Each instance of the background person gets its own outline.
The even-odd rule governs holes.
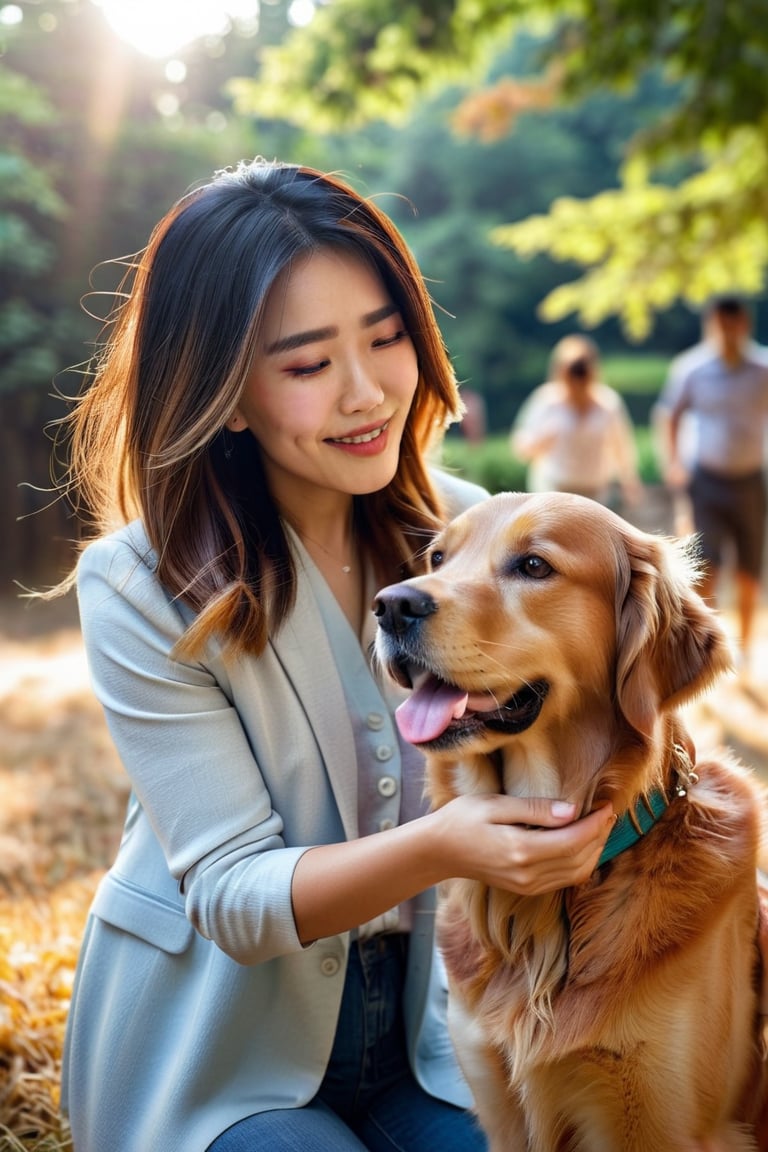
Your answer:
[[[527,487],[529,491],[564,491],[586,496],[608,505],[615,504],[615,488],[617,484],[623,500],[631,505],[637,503],[641,494],[633,426],[624,401],[616,391],[601,381],[598,348],[592,340],[579,334],[562,339],[551,352],[549,380],[533,391],[522,407],[511,434],[511,448],[520,459],[528,464]]]
[[[748,663],[763,571],[766,512],[765,439],[768,426],[768,351],[751,340],[751,315],[745,302],[735,294],[714,298],[703,312],[703,341],[674,359],[659,403],[664,441],[665,480],[673,491],[688,490],[694,530],[700,534],[701,551],[705,566],[700,593],[714,603],[729,548],[733,550],[741,661]]]
[[[403,691],[377,681],[367,660],[375,621],[369,606],[378,587],[423,570],[424,546],[447,516],[485,497],[483,490],[426,468],[433,441],[460,409],[456,385],[424,284],[404,241],[380,209],[334,178],[300,167],[258,161],[220,174],[173,206],[154,232],[86,390],[73,413],[71,484],[96,517],[96,536],[80,558],[77,579],[83,634],[94,685],[132,785],[123,842],[95,897],[85,932],[67,1028],[62,1093],[78,1152],[243,1152],[247,1150],[470,1152],[484,1148],[447,1033],[445,977],[433,941],[435,884],[456,874],[524,893],[583,882],[594,868],[614,819],[608,806],[576,822],[572,804],[497,796],[464,797],[428,815],[422,806],[422,754],[401,741],[392,717]]]

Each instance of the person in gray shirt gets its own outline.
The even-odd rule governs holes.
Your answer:
[[[688,489],[694,529],[699,534],[704,570],[700,591],[705,598],[715,602],[720,574],[730,547],[735,557],[735,581],[740,645],[737,659],[744,668],[748,667],[755,615],[760,593],[765,541],[766,504],[765,437],[768,420],[768,350],[751,340],[752,322],[749,306],[735,294],[713,298],[703,313],[703,341],[673,360],[659,405],[666,416],[666,443],[665,480],[672,490]],[[684,427],[694,434],[690,437],[683,434]]]

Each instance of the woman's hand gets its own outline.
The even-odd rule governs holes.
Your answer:
[[[584,883],[593,872],[615,818],[609,805],[577,821],[575,805],[544,799],[522,799],[500,795],[460,796],[430,814],[389,830],[346,842],[309,848],[298,861],[293,874],[292,895],[297,932],[303,943],[340,932],[367,921],[437,883],[455,877],[465,877],[527,896]]]
[[[523,895],[534,895],[584,883],[594,871],[615,819],[612,807],[606,805],[578,820],[576,805],[541,798],[525,799],[499,795],[460,796],[426,818],[437,825],[437,842],[446,858],[442,869],[449,875],[466,877]]]

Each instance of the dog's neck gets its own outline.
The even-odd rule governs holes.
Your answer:
[[[618,817],[627,819],[631,825],[645,822],[638,810],[650,803],[650,814],[655,820],[662,809],[662,800],[670,801],[678,791],[680,781],[686,782],[693,767],[686,746],[687,735],[677,716],[673,713],[660,716],[656,730],[651,736],[644,736],[624,724],[608,734],[597,725],[573,750],[566,732],[558,733],[554,742],[519,741],[491,755],[488,759],[496,761],[494,769],[488,764],[487,787],[520,797],[546,796],[575,802],[584,815],[605,803],[611,803]],[[473,775],[480,779],[478,763],[473,762]]]

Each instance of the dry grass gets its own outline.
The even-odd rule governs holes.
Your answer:
[[[69,1134],[59,1115],[59,1081],[64,1027],[84,919],[96,884],[114,854],[119,837],[128,785],[110,742],[99,707],[91,695],[72,605],[0,606],[0,1030],[0,1152],[72,1152]]]

